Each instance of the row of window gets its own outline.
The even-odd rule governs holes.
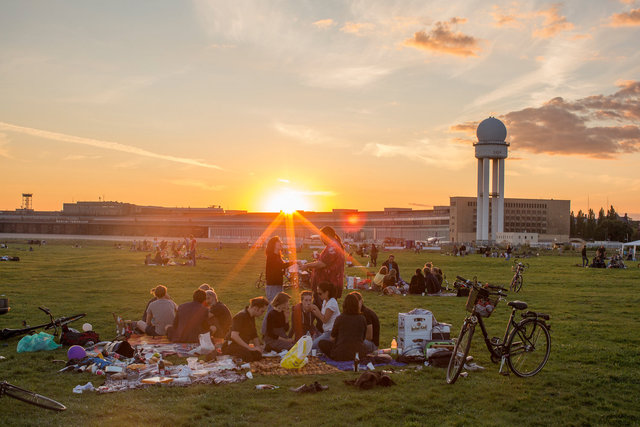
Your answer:
[[[504,206],[507,208],[515,208],[536,209],[547,209],[547,203],[523,203],[505,202]],[[476,201],[469,201],[467,204],[468,207],[475,207],[477,203]],[[455,206],[455,202],[451,204]]]

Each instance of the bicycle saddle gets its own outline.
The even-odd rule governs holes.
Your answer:
[[[517,310],[523,310],[527,308],[528,306],[526,302],[518,301],[510,301],[509,303],[508,301],[508,306],[510,306],[516,309]]]

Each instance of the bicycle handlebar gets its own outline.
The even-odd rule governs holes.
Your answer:
[[[505,288],[497,285],[492,285],[487,283],[486,286],[490,289],[497,290],[496,294],[497,294],[501,296],[508,296],[502,291],[506,292],[509,291]],[[475,282],[464,278],[465,277],[457,276],[456,277],[458,280],[471,285],[474,287],[479,289],[483,289],[483,287]]]

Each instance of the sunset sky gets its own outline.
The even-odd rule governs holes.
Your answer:
[[[476,196],[475,127],[484,119],[494,115],[507,125],[510,153],[506,163],[505,197],[570,199],[574,211],[614,204],[619,213],[640,214],[640,0],[523,1],[201,1],[0,1],[0,210],[19,209],[22,192],[32,192],[35,210],[60,210],[64,202],[104,199],[146,205],[203,207],[220,204],[224,209],[273,210],[293,197],[301,209],[322,211],[338,207],[377,211],[385,207],[428,208],[449,203],[449,196]]]

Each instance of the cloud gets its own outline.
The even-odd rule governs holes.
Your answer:
[[[91,160],[98,159],[102,158],[102,156],[94,155],[95,156],[81,155],[69,155],[64,158],[64,160],[78,161],[76,160]]]
[[[336,25],[336,23],[332,20],[334,19],[322,19],[324,20],[319,20],[312,23],[315,27],[322,29],[327,29],[332,27]]]
[[[559,14],[559,5],[554,5],[548,9],[536,12],[535,15],[539,17],[544,17],[543,26],[533,31],[533,36],[539,38],[549,38],[553,37],[559,33],[565,31],[569,31],[573,29],[574,25],[567,21],[566,17]]]
[[[391,73],[392,69],[373,66],[363,66],[361,67],[341,67],[330,69],[315,70],[306,74],[306,82],[312,86],[327,88],[357,88],[365,86]]]
[[[58,133],[32,128],[24,127],[2,122],[0,122],[0,129],[55,141],[84,145],[121,152],[179,163],[213,169],[223,170],[219,166],[206,163],[198,160],[174,156],[155,153],[136,147],[115,142],[93,139]]]
[[[9,152],[8,148],[9,142],[9,140],[6,134],[2,133],[0,133],[0,157],[11,159],[12,157]]]
[[[447,22],[438,21],[428,33],[425,31],[419,31],[415,33],[413,38],[405,40],[404,45],[424,50],[465,57],[474,56],[478,56],[480,49],[479,40],[471,36],[458,32],[452,31],[451,26],[460,23],[465,23],[467,19],[454,17]]]
[[[287,179],[279,178],[276,180],[279,182],[285,183],[289,183],[291,182]]]
[[[360,154],[368,154],[380,158],[403,157],[429,165],[447,169],[456,170],[461,169],[470,163],[470,152],[469,147],[451,143],[436,143],[428,139],[415,140],[406,144],[398,145],[379,143],[367,143],[362,150]]]
[[[201,189],[206,191],[210,191],[214,192],[221,191],[228,187],[224,185],[211,185],[201,181],[196,180],[184,179],[176,179],[174,180],[168,180],[168,182],[175,185],[193,187]]]
[[[522,28],[524,25],[523,19],[527,18],[525,14],[518,13],[514,7],[508,10],[501,9],[499,6],[495,5],[493,7],[493,11],[490,13],[494,19],[494,26],[501,28],[505,27],[508,28]]]
[[[619,13],[611,16],[611,25],[615,27],[630,26],[636,26],[640,25],[640,8],[634,9],[628,12]]]
[[[374,30],[375,26],[374,24],[365,22],[364,23],[352,22],[348,22],[339,30],[345,33],[357,35],[361,35],[364,33]]]
[[[338,193],[331,191],[324,191],[318,190],[320,191],[293,191],[296,193],[305,196],[315,196],[332,197],[338,195]]]
[[[283,134],[289,137],[310,145],[317,145],[321,144],[326,145],[337,145],[338,141],[331,137],[322,134],[315,129],[307,126],[287,124],[278,122],[273,124],[274,129]]]
[[[508,130],[508,139],[511,143],[511,149],[539,153],[557,155],[578,155],[599,159],[613,159],[624,153],[640,152],[640,81],[623,81],[618,83],[619,90],[612,95],[594,95],[572,101],[557,97],[547,101],[541,106],[510,112],[501,117]],[[469,137],[468,142],[475,141],[475,132],[478,122],[464,122],[450,127],[450,131],[464,133]]]
[[[431,208],[435,205],[424,204],[420,203],[411,202],[407,204],[410,206],[423,207],[429,208]]]

